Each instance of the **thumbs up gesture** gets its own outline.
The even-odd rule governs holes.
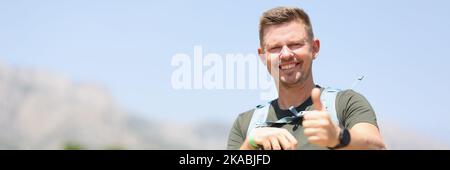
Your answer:
[[[305,112],[303,119],[304,134],[308,139],[309,143],[315,144],[322,147],[333,147],[339,144],[339,139],[340,127],[335,124],[331,119],[329,113],[325,109],[320,100],[321,92],[319,88],[314,88],[312,91],[311,96],[313,103],[314,110]]]

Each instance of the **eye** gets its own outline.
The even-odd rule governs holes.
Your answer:
[[[268,52],[269,51],[271,53],[279,53],[281,51],[281,47],[280,46],[277,46],[269,48]]]
[[[302,43],[292,43],[294,44],[290,44],[289,47],[292,51],[293,50],[298,49],[303,47],[305,45]]]

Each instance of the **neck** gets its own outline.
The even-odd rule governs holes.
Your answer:
[[[311,95],[312,90],[315,86],[311,74],[308,79],[302,83],[293,86],[289,86],[283,85],[280,82],[279,91],[279,97],[278,102],[280,109],[285,110],[289,109],[290,105],[296,107],[300,105],[308,99]]]

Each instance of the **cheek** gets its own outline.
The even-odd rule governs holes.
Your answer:
[[[312,51],[308,50],[308,48],[304,47],[306,48],[301,48],[294,51],[297,56],[305,57],[308,56],[312,55]]]
[[[279,56],[276,54],[270,54],[269,57],[270,61],[272,65],[277,66],[279,65]]]
[[[299,53],[298,55],[297,53],[298,60],[301,61],[301,67],[300,69],[304,71],[306,71],[310,69],[311,67],[311,65],[313,58],[311,53]]]
[[[309,63],[313,60],[313,56],[312,52],[307,50],[302,50],[304,51],[300,51],[296,52],[296,56],[297,56],[299,60],[303,61],[305,63]]]
[[[271,72],[271,75],[274,71],[277,72],[279,64],[278,56],[273,54],[269,54],[265,57],[267,57],[265,61],[263,62],[267,62],[265,64],[270,74]]]

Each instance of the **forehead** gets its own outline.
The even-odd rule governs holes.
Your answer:
[[[265,28],[264,33],[264,42],[265,46],[293,41],[307,40],[307,33],[306,28],[303,22],[297,21],[293,21],[285,23],[278,25],[272,25]]]

